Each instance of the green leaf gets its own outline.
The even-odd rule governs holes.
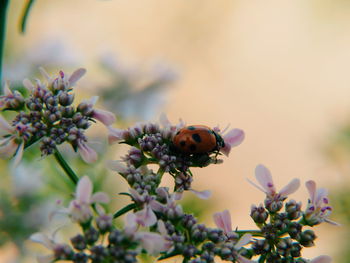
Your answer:
[[[132,203],[133,204],[130,204],[121,209],[114,214],[113,218],[116,218],[136,208],[136,204]]]
[[[25,33],[26,27],[27,22],[30,11],[35,1],[36,0],[28,0],[28,1],[24,9],[22,17],[20,21],[21,22],[20,25],[20,31],[21,33]]]

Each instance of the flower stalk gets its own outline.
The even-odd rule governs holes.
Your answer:
[[[75,185],[76,185],[79,179],[78,177],[69,165],[65,160],[63,156],[61,154],[57,148],[54,154],[56,160],[59,164],[70,179]]]
[[[3,58],[5,42],[6,35],[7,15],[9,0],[1,0],[0,9],[0,92],[2,92],[3,88],[3,81],[2,77],[3,69]]]

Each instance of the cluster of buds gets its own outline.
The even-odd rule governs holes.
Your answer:
[[[87,140],[85,132],[96,119],[106,125],[111,125],[115,120],[114,115],[110,112],[93,108],[98,97],[95,97],[90,100],[82,102],[76,106],[73,105],[74,99],[73,87],[76,83],[85,73],[86,69],[79,69],[72,73],[68,78],[61,70],[58,76],[54,77],[50,77],[42,68],[41,72],[46,79],[46,84],[38,80],[34,84],[28,79],[23,80],[23,84],[27,89],[28,96],[24,96],[18,91],[12,92],[7,84],[5,87],[5,94],[0,97],[0,110],[5,111],[13,111],[17,113],[9,124],[1,115],[0,118],[0,131],[2,138],[0,141],[0,156],[4,158],[9,158],[16,154],[16,162],[20,160],[24,149],[33,144],[40,141],[40,149],[43,156],[49,155],[55,152],[56,146],[66,142],[72,145],[73,149],[79,152],[84,161],[88,162],[92,162],[96,160],[97,156],[94,150],[87,145]]]

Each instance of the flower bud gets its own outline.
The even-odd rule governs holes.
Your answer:
[[[271,248],[268,241],[267,240],[259,239],[253,243],[252,248],[255,254],[259,255],[261,254],[265,254],[270,251]]]
[[[70,94],[66,92],[60,92],[59,96],[58,97],[58,98],[60,105],[64,106],[68,106],[72,104],[74,100],[74,94]]]
[[[283,201],[282,201],[278,199],[272,199],[268,197],[269,198],[266,198],[264,202],[265,206],[265,207],[269,212],[274,213],[278,212],[283,206]]]
[[[104,232],[105,233],[111,229],[112,225],[112,216],[104,214],[102,215],[101,215],[96,219],[96,223],[97,227],[103,235]]]
[[[86,240],[87,243],[91,245],[92,244],[93,244],[97,241],[99,237],[99,233],[95,228],[91,226],[91,227],[84,231],[84,236]]]
[[[108,255],[108,249],[104,247],[101,245],[96,245],[90,249],[91,253],[90,257],[93,263],[94,262],[104,262]]]
[[[70,246],[69,246],[65,244],[56,244],[53,250],[54,251],[54,255],[55,259],[62,260],[68,260],[72,259],[73,255],[73,251]]]
[[[298,240],[301,245],[305,247],[310,247],[314,246],[314,240],[316,239],[316,235],[315,235],[314,231],[310,230],[306,230],[300,234],[300,236]]]
[[[80,234],[79,234],[75,236],[70,239],[71,242],[73,247],[78,250],[84,250],[86,247],[86,242],[84,236]]]
[[[261,203],[257,208],[255,205],[252,205],[251,210],[250,216],[251,216],[255,223],[260,224],[264,223],[267,219],[269,215],[267,211],[265,209]]]
[[[298,219],[300,217],[301,213],[301,202],[298,203],[294,200],[289,200],[285,205],[285,210],[288,215],[288,218],[292,220]]]
[[[73,262],[76,263],[87,263],[88,261],[88,257],[85,253],[81,252],[77,253],[76,252],[73,256]]]

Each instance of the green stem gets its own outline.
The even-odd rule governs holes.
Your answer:
[[[0,90],[2,94],[2,88],[3,84],[2,84],[3,60],[4,47],[6,34],[6,28],[7,12],[8,8],[9,0],[0,0],[0,44]]]
[[[28,20],[28,16],[30,12],[31,8],[33,5],[35,1],[36,0],[28,0],[28,1],[24,9],[22,17],[20,21],[20,29],[21,33],[25,33],[27,21]]]
[[[75,173],[70,167],[58,150],[57,148],[54,154],[56,160],[60,165],[64,171],[65,171],[68,176],[73,182],[76,185],[79,179],[77,175]]]
[[[259,230],[238,230],[234,231],[234,232],[240,235],[241,236],[242,236],[247,233],[252,234],[254,236],[263,236],[262,232]]]

